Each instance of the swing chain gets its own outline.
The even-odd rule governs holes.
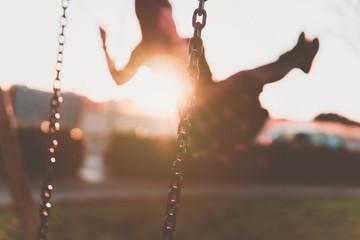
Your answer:
[[[176,149],[175,160],[172,165],[172,170],[171,174],[170,187],[168,194],[166,214],[163,225],[163,229],[162,240],[173,240],[179,203],[182,184],[182,168],[183,162],[186,162],[190,158],[189,143],[189,138],[191,125],[190,118],[191,111],[193,107],[195,99],[195,84],[199,79],[199,59],[203,50],[203,45],[201,37],[201,30],[205,27],[207,14],[204,8],[204,4],[206,0],[199,0],[199,7],[193,12],[192,24],[194,28],[194,34],[189,43],[189,63],[185,71],[185,77],[187,80],[187,92],[184,97],[184,100],[180,102],[179,115],[179,123],[177,131]],[[202,22],[197,21],[197,16],[202,16]]]
[[[67,24],[68,19],[66,15],[66,11],[69,4],[69,0],[62,0],[61,6],[63,10],[62,15],[59,23],[61,28],[61,32],[58,37],[58,49],[56,65],[56,76],[53,82],[53,95],[50,101],[50,112],[48,134],[48,138],[49,143],[48,148],[48,155],[46,161],[46,171],[45,176],[42,187],[41,193],[42,203],[39,209],[40,223],[38,227],[37,240],[46,240],[48,231],[48,219],[50,214],[51,206],[50,200],[53,188],[52,179],[52,170],[56,160],[55,152],[57,147],[58,147],[57,134],[60,128],[60,124],[59,121],[60,117],[59,108],[63,99],[60,95],[61,87],[61,83],[60,74],[62,69],[63,51],[64,47],[65,39],[64,31]]]

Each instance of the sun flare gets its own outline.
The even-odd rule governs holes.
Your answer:
[[[152,62],[146,66],[141,66],[138,70],[136,74],[130,82],[123,86],[119,87],[118,97],[131,99],[133,101],[146,112],[149,113],[159,115],[164,115],[168,116],[176,113],[177,105],[177,101],[179,94],[179,84],[181,76],[175,69],[163,64],[160,69],[159,64],[153,59]]]

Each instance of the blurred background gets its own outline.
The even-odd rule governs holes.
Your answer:
[[[239,149],[225,160],[209,157],[186,163],[184,167],[184,212],[179,221],[179,239],[240,239],[309,239],[355,239],[359,237],[360,209],[358,199],[360,195],[360,123],[359,96],[360,81],[360,0],[302,0],[224,0],[220,1],[208,0],[204,6],[208,14],[207,24],[202,33],[207,59],[215,79],[220,81],[239,71],[253,68],[273,61],[296,44],[300,32],[304,31],[309,39],[319,37],[320,47],[309,74],[293,69],[282,81],[266,85],[260,99],[262,106],[269,111],[270,117],[249,148]],[[130,82],[118,88],[108,71],[98,27],[103,27],[108,33],[107,46],[110,54],[120,68],[126,64],[131,52],[142,38],[135,13],[134,0],[115,1],[71,0],[69,6],[63,69],[61,76],[64,102],[61,107],[59,160],[55,168],[54,200],[56,204],[50,224],[52,239],[140,239],[145,238],[156,239],[160,237],[171,165],[175,151],[175,137],[177,125],[176,86],[165,76],[157,75],[144,65]],[[3,2],[0,12],[1,31],[0,48],[0,87],[8,93],[18,127],[19,146],[23,157],[23,164],[35,202],[39,202],[40,182],[44,171],[43,160],[46,155],[46,139],[52,84],[54,77],[61,10],[60,1],[33,1],[16,0]],[[20,239],[19,220],[12,206],[6,171],[0,153],[0,173],[3,180],[0,185],[0,209],[4,214],[0,221],[0,239]],[[191,37],[193,32],[191,20],[198,1],[194,0],[172,1],[173,15],[178,32],[183,37]],[[194,219],[194,226],[188,225],[188,218]]]

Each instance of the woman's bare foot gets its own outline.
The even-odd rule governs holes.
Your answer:
[[[299,37],[298,41],[294,48],[288,52],[280,56],[280,61],[285,61],[291,63],[289,64],[294,64],[295,69],[296,68],[300,68],[303,72],[307,73],[310,71],[313,60],[319,48],[319,42],[318,38],[316,38],[312,40],[307,39],[304,32],[302,32]]]

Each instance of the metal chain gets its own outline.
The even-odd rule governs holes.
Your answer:
[[[58,37],[58,49],[56,65],[56,76],[53,82],[53,95],[50,101],[50,111],[48,135],[49,140],[48,149],[48,156],[45,163],[46,165],[46,171],[45,176],[42,187],[41,193],[42,203],[39,209],[40,222],[38,228],[37,236],[37,240],[46,240],[48,231],[48,219],[50,215],[51,205],[50,201],[52,192],[54,188],[52,182],[52,170],[54,165],[56,161],[55,151],[58,146],[57,133],[60,129],[60,125],[59,121],[60,117],[59,108],[62,101],[62,97],[60,95],[61,90],[61,86],[60,73],[62,69],[63,52],[65,40],[65,36],[64,33],[68,20],[66,13],[69,4],[69,0],[62,0],[61,4],[63,11],[62,15],[60,19],[59,23],[61,27],[61,32]]]
[[[203,50],[203,45],[201,37],[201,30],[205,27],[207,14],[204,8],[205,0],[199,0],[199,7],[194,11],[193,15],[192,24],[194,28],[194,34],[189,43],[189,63],[185,71],[186,85],[187,83],[186,93],[184,99],[180,104],[179,115],[180,121],[178,126],[176,143],[177,143],[175,160],[172,165],[172,170],[171,174],[170,187],[168,194],[166,213],[163,225],[163,229],[162,240],[173,240],[175,228],[182,184],[182,163],[190,158],[189,147],[189,132],[191,127],[190,116],[194,104],[195,96],[195,84],[199,79],[199,59]],[[198,21],[198,17],[202,17],[202,22]]]

